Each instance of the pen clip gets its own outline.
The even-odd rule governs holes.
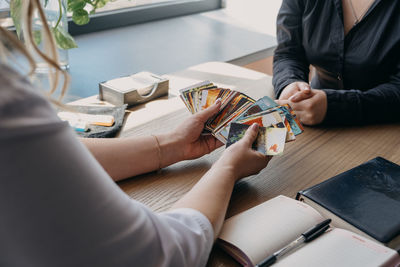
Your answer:
[[[309,242],[313,240],[322,234],[328,229],[329,229],[330,225],[328,225],[330,224],[326,225],[320,229],[317,230],[319,231],[316,231],[312,233],[311,233],[304,238],[306,238],[304,242]]]

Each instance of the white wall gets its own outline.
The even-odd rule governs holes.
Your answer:
[[[226,13],[236,18],[240,24],[246,25],[250,27],[254,30],[262,33],[266,33],[276,37],[276,17],[282,2],[282,0],[225,0]]]

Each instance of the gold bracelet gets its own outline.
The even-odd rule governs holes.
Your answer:
[[[161,171],[161,149],[159,141],[157,137],[155,136],[157,135],[152,135],[154,138],[156,142],[157,146],[158,155],[159,163],[158,171],[156,172],[160,173]]]

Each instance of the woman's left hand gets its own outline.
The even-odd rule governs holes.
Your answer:
[[[211,152],[217,148],[224,145],[212,135],[203,135],[201,134],[204,128],[205,122],[219,111],[221,104],[220,100],[217,100],[213,105],[208,108],[193,115],[178,126],[174,131],[170,133],[174,139],[178,140],[177,143],[180,146],[176,148],[182,151],[182,160],[194,159],[202,156]]]
[[[315,125],[321,123],[324,119],[326,115],[327,109],[327,98],[326,94],[323,90],[315,89],[311,89],[311,94],[304,94],[303,92],[299,92],[294,95],[287,100],[277,100],[277,103],[281,105],[285,104],[289,104],[296,114],[302,123],[306,125]]]

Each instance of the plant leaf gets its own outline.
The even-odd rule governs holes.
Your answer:
[[[21,0],[11,0],[10,3],[10,11],[13,22],[16,29],[17,34],[20,39],[21,39],[21,14],[22,4]]]
[[[41,30],[34,30],[33,32],[33,36],[35,44],[38,45],[40,44],[42,39],[42,35]]]
[[[88,23],[90,19],[87,11],[82,9],[78,9],[73,12],[72,19],[73,20],[75,24],[79,25],[83,25]]]
[[[69,12],[73,12],[77,10],[82,9],[86,6],[86,4],[85,0],[68,0],[68,10]]]
[[[95,9],[103,7],[110,1],[108,0],[98,0],[98,1],[95,7],[94,7]]]
[[[67,49],[76,48],[77,46],[76,42],[75,41],[71,35],[62,28],[61,27],[57,27],[52,29],[53,34],[56,41],[57,46],[61,49]]]

